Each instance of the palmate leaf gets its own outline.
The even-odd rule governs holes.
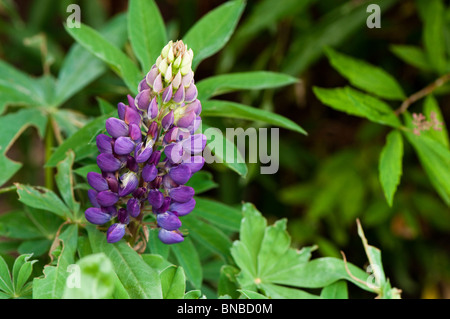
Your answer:
[[[40,136],[44,136],[45,129],[47,124],[47,118],[41,110],[35,109],[25,109],[12,113],[0,117],[0,186],[4,184],[22,167],[21,163],[13,161],[7,158],[6,154],[15,141],[27,127],[32,126],[37,127]]]
[[[37,106],[36,105],[42,106],[46,104],[40,91],[38,81],[26,74],[5,62],[0,59],[0,73],[2,76],[0,80],[0,115],[4,112],[6,105],[14,104]]]
[[[186,280],[183,268],[175,266],[176,265],[171,265],[163,270],[160,274],[162,290],[163,295],[163,299],[183,299],[185,295]]]
[[[368,276],[365,272],[351,264],[347,264],[352,276],[348,273],[344,261],[336,258],[320,258],[309,261],[313,247],[305,247],[300,251],[290,248],[290,237],[286,231],[286,220],[280,220],[268,228],[265,219],[251,204],[247,203],[243,207],[244,216],[241,223],[240,240],[234,242],[230,252],[241,271],[237,278],[239,283],[243,289],[263,292],[266,296],[274,298],[308,298],[319,297],[300,290],[279,286],[284,285],[301,288],[322,288],[342,279],[350,281],[362,288],[371,291],[367,286],[361,283],[366,281]]]
[[[74,161],[75,155],[73,151],[69,151],[66,158],[62,161],[58,163],[57,168],[57,173],[55,176],[56,183],[59,191],[65,203],[70,209],[74,217],[77,217],[80,209],[80,204],[75,200],[73,187],[74,183],[72,171],[72,166]]]
[[[30,260],[33,254],[23,254],[15,259],[11,273],[4,259],[0,255],[0,292],[4,295],[1,297],[10,298],[27,298],[31,293],[31,284],[26,284],[31,274],[33,269],[33,264],[38,260]]]

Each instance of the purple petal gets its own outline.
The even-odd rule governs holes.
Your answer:
[[[127,205],[127,210],[128,214],[134,218],[136,218],[140,213],[141,208],[140,203],[140,201],[134,198],[132,198],[128,200]]]
[[[112,138],[104,134],[99,134],[96,138],[96,142],[99,152],[102,153],[112,154],[112,146],[111,141],[112,143]]]
[[[141,143],[137,145],[135,152],[135,158],[137,163],[142,163],[147,161],[150,157],[153,151],[152,143],[145,143]]]
[[[154,151],[150,157],[148,161],[149,164],[157,165],[159,163],[161,156],[161,151]]]
[[[117,193],[114,193],[108,190],[109,191],[103,191],[98,193],[97,198],[96,196],[97,201],[100,205],[105,207],[114,205],[118,201],[119,197]]]
[[[191,85],[193,78],[193,73],[191,69],[187,74],[182,77],[182,85],[187,88],[188,87]]]
[[[171,198],[169,197],[165,197],[163,201],[161,206],[158,208],[153,208],[153,212],[158,213],[164,213],[169,209],[171,201]]]
[[[154,97],[150,103],[147,111],[149,119],[155,119],[157,117],[158,113],[158,105],[156,99],[156,97]]]
[[[176,212],[178,216],[183,216],[188,214],[195,208],[196,202],[194,198],[193,198],[188,201],[184,203],[173,202],[170,206],[169,209],[169,211]]]
[[[182,159],[183,153],[183,148],[181,144],[179,143],[174,143],[167,145],[164,149],[164,153],[169,161],[172,163],[180,163]]]
[[[161,122],[162,128],[166,131],[173,125],[174,121],[174,113],[172,109],[169,113],[164,116]]]
[[[151,94],[151,90],[149,89],[141,92],[136,96],[135,100],[135,104],[139,110],[147,110],[150,102]]]
[[[187,106],[186,112],[194,111],[197,117],[201,112],[202,108],[201,103],[198,99],[196,99]]]
[[[142,119],[141,116],[139,112],[129,107],[127,107],[125,111],[125,116],[124,120],[126,124],[135,124],[139,127]]]
[[[129,131],[129,128],[127,124],[122,120],[115,118],[110,118],[106,120],[105,126],[107,131],[113,138],[117,138],[121,136],[127,136]]]
[[[105,172],[114,172],[120,169],[121,167],[121,162],[111,154],[103,153],[101,153],[101,154],[97,156],[97,163],[100,169]]]
[[[198,95],[198,91],[194,83],[191,83],[189,87],[185,89],[185,101],[189,103],[190,102],[194,101],[197,97]]]
[[[128,106],[123,103],[124,102],[119,102],[118,105],[118,115],[121,120],[124,120],[125,118],[125,112],[128,107]]]
[[[93,189],[89,189],[87,193],[88,193],[88,197],[91,203],[94,207],[100,208],[100,204],[97,201],[96,197],[98,193],[98,192]]]
[[[142,136],[142,134],[141,130],[139,126],[133,123],[132,123],[129,128],[129,136],[135,141],[140,141]]]
[[[157,67],[154,65],[151,70],[147,73],[146,77],[146,81],[148,86],[153,87],[153,84],[155,80],[158,75],[159,72]]]
[[[169,176],[178,184],[185,184],[190,178],[192,174],[190,169],[188,165],[181,164],[179,165],[171,168],[169,172]]]
[[[183,128],[187,128],[191,126],[196,118],[195,112],[193,111],[191,111],[189,112],[179,119],[176,125],[179,127]]]
[[[121,184],[119,188],[119,196],[122,197],[126,196],[130,194],[138,187],[139,181],[137,175],[133,172],[129,172],[121,176]]]
[[[147,83],[145,78],[139,83],[138,88],[138,90],[139,92],[150,89],[149,85]]]
[[[85,211],[85,216],[88,221],[93,224],[97,225],[101,225],[106,223],[111,220],[111,215],[104,212],[99,208],[93,207],[89,208]]]
[[[115,142],[114,146],[114,150],[116,154],[121,155],[125,155],[129,154],[134,150],[135,146],[135,144],[133,140],[129,137],[119,137]]]
[[[117,223],[110,226],[107,231],[107,242],[109,243],[113,243],[117,242],[122,239],[125,234],[125,229],[126,225],[124,224]]]
[[[173,92],[173,88],[171,83],[164,91],[162,95],[162,101],[163,103],[167,103],[171,100]]]
[[[175,201],[181,203],[183,203],[187,202],[193,198],[195,192],[193,188],[189,186],[185,186],[183,185],[169,190],[169,196]]]
[[[163,87],[162,76],[160,72],[155,79],[153,83],[153,88],[154,92],[159,93],[162,91],[163,91]]]
[[[187,139],[181,144],[186,152],[190,152],[192,154],[201,153],[205,147],[207,139],[205,135],[203,134],[196,134],[191,136]]]
[[[178,229],[182,224],[178,216],[173,213],[169,212],[165,212],[165,213],[158,214],[156,218],[157,220],[158,226],[166,230],[171,231]]]
[[[87,180],[90,186],[99,192],[102,191],[108,190],[109,188],[107,181],[105,180],[101,174],[94,172],[89,172],[87,175]]]
[[[158,238],[165,244],[174,244],[182,242],[184,239],[180,232],[176,231],[169,231],[161,228],[158,234]]]
[[[127,209],[123,208],[120,208],[118,211],[118,215],[117,215],[119,223],[124,224],[128,224],[129,222],[129,215]]]
[[[155,209],[157,209],[161,207],[164,201],[164,196],[159,190],[153,189],[149,191],[148,197],[148,201],[151,206]]]
[[[193,156],[188,159],[189,160],[185,160],[184,159],[183,164],[189,167],[192,174],[202,169],[204,165],[205,161],[205,159],[201,156]]]
[[[155,165],[151,164],[146,164],[148,165],[145,165],[142,171],[142,177],[145,182],[149,182],[153,181],[156,177],[158,173],[158,170]]]

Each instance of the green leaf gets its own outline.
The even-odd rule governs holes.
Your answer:
[[[429,95],[425,98],[424,107],[424,114],[429,121],[433,114],[438,122],[443,123],[440,126],[440,130],[431,129],[422,133],[423,135],[428,136],[441,143],[448,149],[450,145],[448,132],[445,124],[443,115],[439,107],[438,103],[436,99],[433,95]]]
[[[231,246],[231,242],[227,235],[226,235],[219,229],[205,222],[200,220],[192,215],[188,215],[183,218],[183,226],[187,228],[191,236],[198,242],[204,245],[208,248],[215,252],[220,254],[226,259],[231,256],[229,254],[229,249]]]
[[[450,206],[450,170],[448,169],[450,166],[450,150],[442,145],[442,144],[431,138],[422,134],[418,136],[407,131],[403,131],[404,135],[415,150],[421,163],[433,186],[446,204]],[[411,123],[412,119],[410,115],[406,115],[407,119],[406,122]]]
[[[346,2],[322,17],[319,21],[312,23],[310,27],[306,29],[300,28],[297,34],[293,34],[293,41],[290,46],[285,58],[283,60],[283,64],[282,71],[294,75],[304,72],[311,64],[315,62],[322,56],[324,47],[337,47],[345,43],[352,35],[366,27],[367,13],[367,3]],[[382,13],[390,7],[397,1],[393,0],[380,0],[376,2],[380,6]]]
[[[420,48],[415,46],[407,45],[392,45],[390,48],[393,53],[402,60],[407,63],[421,70],[426,71],[430,71],[432,68],[424,51]]]
[[[167,259],[169,255],[170,251],[170,246],[163,243],[161,241],[158,237],[158,229],[150,229],[149,236],[149,242],[148,244],[150,248],[151,253],[154,254],[160,255],[165,259]]]
[[[8,265],[7,264],[3,257],[0,254],[0,290],[12,296],[14,295],[14,288],[11,280],[11,276]]]
[[[223,265],[220,270],[220,275],[218,285],[218,295],[221,296],[227,295],[234,299],[238,299],[240,294],[239,295],[238,288],[239,286],[236,278],[240,270],[233,266],[229,265]]]
[[[152,268],[160,272],[166,268],[170,266],[172,266],[172,264],[165,259],[160,255],[156,254],[142,254],[141,256],[146,263]]]
[[[115,281],[118,280],[115,274],[113,265],[109,258],[103,253],[97,253],[85,257],[76,262],[77,268],[73,267],[73,274],[77,277],[78,283],[73,282],[71,285],[66,285],[63,296],[63,299],[108,299],[112,297],[115,287]]]
[[[80,44],[100,59],[107,63],[111,69],[115,72],[122,78],[129,89],[133,94],[137,94],[137,88],[139,83],[142,79],[142,75],[136,65],[131,61],[129,57],[113,44],[107,40],[95,30],[86,25],[82,24],[80,28],[69,28],[65,26],[66,31]]]
[[[399,131],[393,130],[388,134],[385,146],[384,146],[380,155],[379,166],[379,178],[388,204],[392,207],[394,195],[398,186],[399,185],[402,173],[403,145],[403,141],[401,133]]]
[[[234,102],[217,100],[209,100],[202,102],[202,116],[205,117],[211,116],[218,117],[225,117],[243,119],[256,121],[260,121],[271,124],[275,126],[282,127],[306,135],[306,131],[293,121],[285,117],[272,112]]]
[[[63,61],[59,72],[55,95],[55,104],[59,106],[72,96],[101,75],[108,69],[104,63],[78,43],[75,43],[70,49],[67,55]],[[126,25],[127,21],[125,14],[119,14],[108,22],[105,26],[101,28],[99,32],[103,37],[114,45],[120,48],[124,45],[127,39],[127,29]]]
[[[162,290],[163,295],[163,299],[184,299],[186,282],[185,276],[183,268],[172,265],[164,269],[160,274]]]
[[[361,224],[358,219],[357,227],[358,225],[358,234],[361,239],[367,256],[369,261],[369,265],[368,272],[372,274],[371,277],[374,279],[373,282],[370,282],[370,277],[368,284],[375,287],[375,289],[382,289],[386,284],[386,279],[381,258],[381,251],[377,248],[368,244],[368,242],[364,234]]]
[[[279,73],[264,71],[255,71],[251,72],[247,72],[226,74],[209,77],[196,83],[199,94],[198,99],[202,101],[218,95],[240,90],[260,90],[270,88],[276,88],[296,83],[298,80],[290,75]]]
[[[222,163],[235,172],[244,177],[248,174],[248,169],[244,159],[234,143],[226,138],[219,129],[211,127],[202,120],[202,132],[207,138],[206,152],[210,151],[209,152],[214,155],[214,163]]]
[[[274,299],[317,299],[320,297],[299,289],[295,289],[272,284],[261,284],[261,288],[269,298]]]
[[[151,67],[155,62],[161,51],[167,43],[167,39],[164,21],[154,0],[132,0],[129,2],[128,17],[128,31],[131,45],[135,53],[141,64],[142,68],[145,72],[149,71]]]
[[[26,105],[41,106],[45,105],[45,101],[41,98],[42,96],[39,91],[37,81],[30,76],[16,69],[4,61],[0,60],[0,74],[2,74],[0,81],[0,114],[3,113],[7,105]]]
[[[175,255],[181,267],[184,269],[186,276],[195,288],[200,288],[203,278],[203,273],[201,264],[199,256],[197,250],[189,237],[186,237],[183,242],[171,246],[171,250]]]
[[[348,299],[348,293],[347,284],[345,281],[341,280],[333,283],[323,288],[321,292],[320,297],[323,299]]]
[[[221,228],[228,229],[235,232],[239,231],[242,215],[240,211],[236,209],[217,201],[212,200],[199,197],[195,197],[196,205],[192,214],[200,217]]]
[[[395,100],[404,100],[406,97],[402,89],[395,78],[382,69],[367,63],[367,62],[339,53],[331,49],[327,49],[326,52],[332,66],[342,75],[349,80],[351,84],[358,88],[383,98]]]
[[[366,273],[353,265],[347,264],[352,276],[347,272],[345,264],[342,260],[334,258],[321,258],[310,261],[311,251],[316,247],[306,247],[301,250],[290,249],[290,238],[286,230],[286,220],[280,220],[272,226],[266,227],[266,219],[250,204],[245,204],[244,209],[244,217],[241,223],[240,239],[234,242],[231,251],[234,261],[241,270],[238,280],[242,288],[255,291],[259,288],[266,291],[266,295],[272,294],[273,297],[279,298],[285,290],[281,287],[273,287],[273,285],[285,285],[302,288],[321,288],[341,279],[349,280],[364,289],[373,291],[363,283],[369,277]],[[307,295],[301,291],[294,291],[299,297]]]
[[[47,118],[39,109],[24,109],[17,112],[8,114],[0,117],[0,186],[4,184],[22,167],[21,163],[13,161],[6,157],[6,155],[9,149],[20,135],[30,126],[35,126],[42,137],[43,137],[47,123]]]
[[[395,128],[401,126],[401,123],[392,110],[386,103],[374,97],[355,90],[350,87],[327,89],[315,87],[313,89],[315,94],[321,102],[337,110],[348,114],[366,118],[373,122],[385,125],[388,125]]]
[[[223,48],[230,38],[237,25],[245,6],[245,1],[241,0],[237,0],[233,1],[229,1],[209,12],[198,21],[195,25],[191,27],[183,38],[184,43],[193,50],[194,54],[193,65],[194,70],[203,59],[211,56]]]
[[[16,183],[17,192],[19,196],[19,201],[23,203],[28,206],[39,209],[45,210],[53,213],[64,218],[73,217],[71,211],[61,200],[54,192],[43,187],[39,186],[32,186]]]
[[[424,24],[423,29],[423,41],[425,50],[428,57],[428,60],[436,72],[441,73],[446,72],[445,41],[444,36],[445,25],[444,22],[444,14],[445,8],[443,2],[440,0],[434,0],[426,1],[426,5],[423,0],[422,1],[425,5],[419,6],[425,9],[423,13],[423,20]]]
[[[38,257],[39,257],[47,253],[51,247],[52,241],[48,239],[32,239],[34,240],[23,241],[19,246],[16,251],[21,254],[33,254],[33,256]]]
[[[200,290],[192,290],[188,292],[187,292],[184,297],[184,299],[200,299],[202,296],[202,294]]]
[[[237,290],[240,292],[247,298],[250,299],[269,299],[269,298],[259,293],[249,290],[243,289]]]
[[[106,234],[100,232],[93,227],[87,227],[89,238],[93,252],[98,253],[102,252],[106,254],[113,264],[116,273],[126,291],[132,299],[162,299],[161,284],[158,272],[151,268],[124,240],[111,244],[106,241]]]
[[[112,116],[112,113],[107,115],[104,115],[92,120],[77,132],[67,139],[56,149],[48,160],[45,166],[48,167],[53,167],[66,158],[67,151],[72,150],[75,154],[75,161],[79,160],[86,157],[94,154],[98,152],[95,140],[96,136],[105,129],[105,125],[106,119]]]
[[[57,168],[58,172],[55,176],[56,183],[60,192],[61,196],[65,202],[72,212],[72,216],[76,217],[79,213],[80,205],[75,199],[73,189],[74,181],[72,173],[72,166],[75,158],[74,152],[70,150],[67,154],[67,157],[62,161],[57,164]]]
[[[63,295],[66,284],[66,281],[69,276],[68,267],[75,262],[74,257],[77,249],[78,231],[77,225],[73,224],[67,227],[57,240],[61,243],[62,249],[59,255],[56,266],[50,266],[48,265],[44,267],[44,277],[35,278],[33,281],[33,299],[61,299]]]
[[[22,295],[22,291],[31,274],[33,269],[33,265],[37,260],[30,261],[32,254],[25,254],[16,258],[13,267],[13,280],[15,295],[20,296]]]
[[[186,184],[186,185],[194,188],[195,192],[195,194],[200,194],[207,191],[218,187],[219,185],[213,181],[213,176],[210,172],[206,171],[199,171],[194,174]]]

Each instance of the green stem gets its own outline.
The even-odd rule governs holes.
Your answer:
[[[3,188],[0,188],[0,194],[6,193],[11,191],[15,191],[17,189],[15,185],[7,187]]]
[[[45,142],[45,161],[47,162],[51,156],[52,155],[52,151],[54,140],[52,127],[51,122],[51,117],[49,117],[49,118],[46,131]],[[45,167],[45,185],[47,189],[53,190],[54,188],[54,175],[53,168],[51,167]]]

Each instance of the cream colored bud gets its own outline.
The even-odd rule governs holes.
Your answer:
[[[175,60],[173,64],[175,69],[178,69],[181,65],[182,57],[180,54]]]
[[[168,68],[168,65],[166,59],[163,59],[159,65],[158,67],[161,74],[164,76]]]
[[[182,77],[180,71],[178,71],[172,82],[173,87],[174,89],[178,89],[181,83]]]
[[[172,64],[170,64],[167,69],[165,73],[165,77],[164,78],[167,83],[171,81],[173,77],[172,70]]]

